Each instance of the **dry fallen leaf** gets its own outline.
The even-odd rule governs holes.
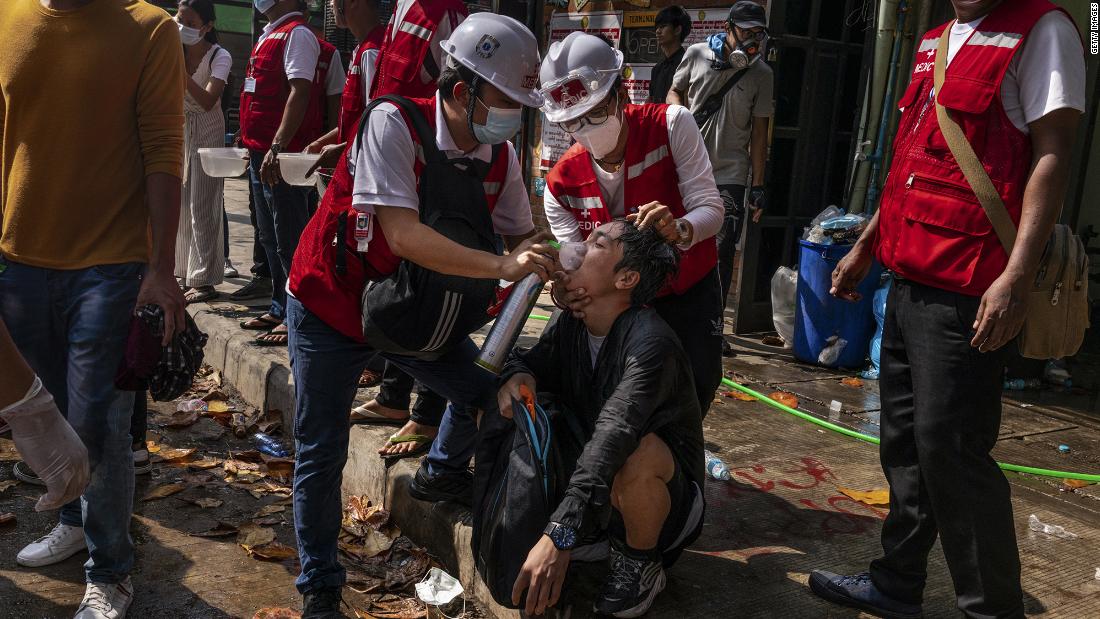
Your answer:
[[[866,491],[855,490],[839,486],[836,487],[840,492],[856,501],[872,506],[886,507],[889,506],[889,489],[885,488]]]
[[[239,530],[236,526],[228,523],[219,521],[215,527],[206,531],[193,533],[190,534],[191,536],[212,538],[227,537],[238,534]]]
[[[271,504],[273,505],[267,505],[262,508],[252,517],[257,518],[285,512],[287,506],[281,505]]]
[[[174,483],[172,484],[165,484],[154,488],[143,497],[141,501],[148,501],[160,499],[173,495],[186,489],[189,485],[182,483]]]
[[[154,462],[163,463],[181,463],[186,462],[192,458],[196,451],[196,448],[161,448],[156,454]]]
[[[730,390],[722,393],[723,396],[733,398],[738,400],[747,402],[751,401],[755,401],[758,399],[754,397],[737,390]]]
[[[222,464],[221,460],[214,458],[208,458],[204,456],[202,460],[190,462],[187,463],[188,468],[199,470],[205,470],[217,467]]]
[[[269,607],[258,610],[252,619],[301,619],[301,613],[295,610],[288,608]]]
[[[1063,480],[1064,485],[1070,488],[1083,488],[1094,484],[1096,482],[1091,482],[1083,480],[1075,479],[1067,479],[1069,478]]]
[[[859,388],[863,386],[863,380],[857,377],[847,377],[839,381],[844,385],[852,387]]]
[[[198,506],[203,509],[210,508],[215,508],[220,506],[223,504],[222,500],[210,497],[203,497],[196,499],[184,499],[188,502]]]
[[[0,494],[2,494],[11,488],[17,486],[20,482],[17,480],[8,480],[4,481],[0,481]]]
[[[147,447],[147,451],[151,454],[155,454],[159,452],[162,447],[154,441],[150,440],[146,441]]]
[[[392,595],[387,595],[373,601],[366,610],[369,616],[379,619],[419,619],[427,617],[426,607],[415,598]]]
[[[208,411],[212,413],[222,413],[229,412],[230,408],[224,400],[218,400],[217,399],[208,401]]]
[[[265,456],[264,461],[266,466],[266,470],[269,476],[280,481],[289,482],[293,478],[294,464],[294,459],[290,458],[278,458]]]
[[[365,528],[365,536],[359,537],[353,534],[347,537],[348,541],[340,541],[338,548],[357,560],[362,561],[376,556],[389,550],[392,546],[394,541],[384,533],[370,528]]]
[[[273,516],[258,518],[254,518],[250,521],[257,526],[272,526],[284,523],[284,519],[280,516],[277,515]]]
[[[290,547],[275,541],[257,546],[241,545],[251,557],[255,559],[267,561],[284,561],[293,559],[297,557],[297,551]]]
[[[254,525],[255,524],[247,523],[240,526],[237,541],[238,544],[244,547],[254,547],[269,543],[275,540],[276,535],[273,529]]]
[[[792,394],[780,391],[771,392],[768,397],[792,409],[797,409],[798,405],[798,398]]]
[[[0,527],[10,526],[16,524],[16,518],[15,514],[11,513],[0,513]]]
[[[14,442],[10,439],[0,438],[0,462],[16,462],[22,460],[22,458],[15,446]]]

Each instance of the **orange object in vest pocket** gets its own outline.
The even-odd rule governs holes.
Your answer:
[[[905,185],[905,193],[900,205],[903,220],[896,245],[895,264],[900,273],[928,283],[938,283],[942,288],[958,290],[967,288],[972,282],[983,248],[982,238],[993,234],[992,226],[969,186],[943,179],[914,173],[910,175]]]

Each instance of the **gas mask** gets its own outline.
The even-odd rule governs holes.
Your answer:
[[[753,36],[745,41],[741,41],[734,30],[734,40],[738,43],[736,47],[728,56],[728,61],[732,68],[736,70],[740,70],[748,67],[752,64],[759,60],[762,55],[768,36],[766,31],[762,31]]]

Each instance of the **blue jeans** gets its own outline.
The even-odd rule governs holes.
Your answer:
[[[375,352],[369,345],[352,340],[328,326],[293,297],[288,297],[286,321],[289,329],[289,352],[296,391],[296,411],[294,429],[296,456],[294,487],[294,519],[302,570],[295,584],[303,594],[319,588],[343,586],[346,573],[337,560],[337,538],[340,530],[342,511],[341,492],[342,472],[347,459],[350,426],[348,412],[352,405],[360,375]],[[495,410],[496,378],[474,364],[478,347],[468,338],[464,343],[435,362],[387,354],[386,359],[461,408],[449,408],[432,450],[444,461],[468,463],[475,446],[477,429],[474,418],[464,411],[489,408]]]
[[[265,254],[273,285],[272,300],[269,313],[278,318],[284,318],[286,311],[286,285],[294,254],[301,235],[310,218],[309,187],[292,186],[283,181],[273,186],[263,184],[260,179],[260,168],[266,151],[250,151],[250,180],[255,208],[258,237]]]
[[[134,478],[130,428],[134,393],[116,390],[113,381],[122,355],[145,264],[137,263],[103,265],[77,270],[58,270],[28,266],[0,258],[0,313],[21,353],[54,397],[58,407],[85,444],[90,459],[91,481],[82,498],[60,508],[60,520],[64,525],[83,526],[90,556],[85,566],[87,581],[114,584],[125,578],[133,566],[133,547],[129,532],[134,490]]]

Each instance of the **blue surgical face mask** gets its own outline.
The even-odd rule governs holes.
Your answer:
[[[268,11],[277,4],[278,0],[253,0],[253,4],[256,10],[262,13],[266,13]]]
[[[493,145],[502,143],[512,138],[519,130],[522,124],[522,108],[513,109],[492,107],[478,99],[479,103],[486,107],[488,111],[486,122],[484,125],[471,122],[475,138],[479,143]]]

